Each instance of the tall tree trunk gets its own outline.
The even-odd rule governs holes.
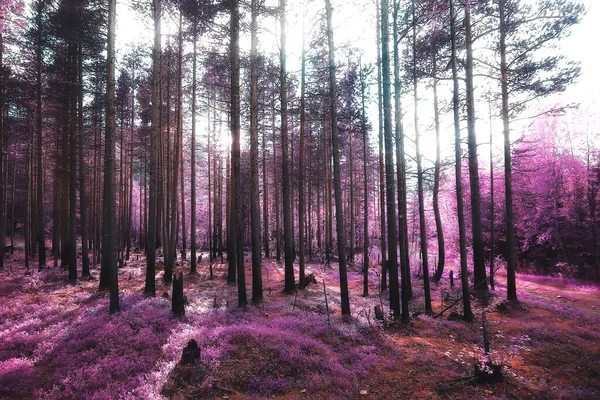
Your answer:
[[[469,285],[468,281],[467,258],[465,221],[463,199],[462,176],[462,157],[460,131],[459,98],[459,90],[457,64],[457,36],[456,29],[457,19],[454,7],[454,0],[449,0],[450,25],[451,29],[451,62],[453,82],[453,109],[455,141],[455,171],[458,225],[459,229],[459,241],[460,263],[463,304],[463,316],[464,320],[469,322],[473,320],[473,314],[471,310]]]
[[[386,219],[385,210],[386,206],[385,195],[385,180],[384,157],[384,130],[383,115],[384,113],[382,99],[382,68],[381,45],[381,34],[380,11],[379,2],[376,2],[377,10],[377,15],[376,19],[377,27],[377,73],[378,119],[379,139],[378,143],[379,147],[378,151],[379,157],[379,195],[380,213],[381,261],[381,280],[380,287],[382,291],[387,289],[387,253],[386,238],[387,234],[386,229]]]
[[[269,233],[268,198],[268,185],[266,171],[266,139],[265,137],[266,127],[263,127],[262,132],[262,169],[263,191],[263,235],[265,258],[270,258]]]
[[[102,261],[102,268],[107,270],[110,283],[110,313],[119,312],[118,275],[116,260],[115,231],[115,213],[116,209],[115,192],[115,103],[115,39],[116,17],[116,0],[109,0],[108,25],[107,74],[106,136],[105,141],[104,176],[103,204]]]
[[[493,154],[493,139],[492,116],[491,100],[488,103],[489,112],[490,138],[489,148],[490,146],[490,250],[489,273],[490,290],[495,290],[494,274],[495,244],[495,220],[494,177]]]
[[[229,262],[237,266],[238,298],[238,303],[240,307],[247,305],[243,248],[242,209],[239,201],[240,187],[240,99],[239,86],[240,82],[239,35],[239,0],[231,0],[231,7],[231,122],[231,134],[232,138],[231,145],[231,178],[230,182],[231,194],[230,198],[231,204],[230,208],[231,218],[231,222],[230,226],[233,231],[228,231],[228,236],[231,236],[231,246],[228,252],[228,257],[232,257]]]
[[[438,246],[438,262],[434,279],[437,283],[442,278],[445,262],[445,244],[439,202],[440,179],[441,169],[440,140],[440,129],[439,110],[438,93],[437,89],[438,85],[437,70],[437,53],[432,58],[433,74],[434,114],[434,120],[436,139],[436,158],[434,170],[433,206],[434,211]]]
[[[512,167],[510,143],[509,109],[508,100],[508,69],[506,55],[506,14],[505,6],[506,0],[499,0],[500,20],[500,42],[501,64],[502,113],[504,142],[505,193],[506,218],[507,258],[507,299],[513,301],[517,301],[515,262],[514,230],[513,215],[512,176]]]
[[[4,44],[3,35],[0,31],[0,248],[4,249],[6,228],[4,217],[4,212],[5,204],[4,200],[5,196],[4,165],[4,144],[5,140],[4,129],[4,119],[5,115],[4,108],[4,73],[3,54]],[[0,269],[4,268],[4,250],[0,256]]]
[[[282,154],[283,206],[284,239],[285,279],[284,292],[291,293],[295,290],[295,282],[293,260],[293,237],[291,217],[291,199],[289,161],[289,154],[287,108],[287,88],[286,49],[286,14],[285,12],[286,0],[280,0],[279,4],[280,18],[280,30],[281,34],[280,43],[280,80],[281,124]]]
[[[276,219],[276,258],[277,262],[281,262],[281,245],[280,216],[280,194],[278,178],[279,174],[277,168],[277,149],[275,137],[276,133],[275,122],[275,91],[273,91],[272,104],[272,133],[273,155],[273,178],[275,198],[275,212],[274,212]]]
[[[156,289],[155,284],[156,245],[157,239],[157,192],[158,188],[157,175],[158,154],[157,149],[160,130],[160,96],[161,74],[160,58],[161,54],[161,0],[153,0],[154,32],[153,61],[152,100],[152,125],[150,145],[149,177],[148,231],[146,234],[146,243],[147,263],[144,293],[149,296],[155,296]]]
[[[259,190],[258,127],[258,91],[257,44],[257,26],[258,0],[252,0],[251,5],[251,82],[250,89],[251,93],[250,118],[251,174],[251,228],[252,250],[252,302],[257,303],[263,300],[262,280],[261,249],[261,228]]]
[[[304,164],[306,125],[306,54],[304,28],[304,19],[303,21],[302,44],[301,71],[301,86],[300,109],[300,140],[299,159],[298,188],[299,201],[298,214],[298,219],[299,233],[298,237],[299,249],[299,288],[304,289],[307,285],[305,273],[305,219],[306,207],[305,203]]]
[[[369,294],[368,280],[369,256],[369,234],[368,230],[369,212],[368,180],[367,175],[367,149],[368,135],[366,123],[367,119],[365,109],[365,80],[364,71],[361,64],[360,71],[361,97],[361,127],[363,135],[363,190],[364,194],[363,215],[363,291],[363,297],[367,297]]]
[[[42,35],[41,31],[36,39],[36,123],[37,145],[37,205],[38,255],[39,259],[38,272],[45,266],[46,262],[45,239],[44,206],[43,184],[44,180],[42,157],[43,148],[42,145],[42,80],[43,58]],[[36,14],[36,26],[41,27],[42,10],[38,10]],[[0,49],[2,45],[0,42]]]
[[[400,95],[401,90],[400,85],[400,66],[398,24],[399,2],[394,2],[393,26],[394,76],[395,128],[396,165],[398,188],[398,220],[399,238],[400,258],[402,309],[402,315],[408,315],[409,311],[409,302],[412,296],[412,292],[408,238],[407,207],[406,168],[405,154],[404,133],[402,122],[402,107]]]
[[[475,127],[476,120],[474,102],[473,63],[473,42],[471,30],[470,13],[470,9],[471,5],[467,2],[465,5],[465,17],[464,21],[465,29],[466,53],[466,62],[465,66],[466,78],[466,99],[467,117],[469,168],[471,198],[472,218],[472,239],[474,271],[474,283],[477,289],[486,292],[488,288],[485,267],[482,233],[480,184],[478,166],[477,143]]]
[[[336,225],[338,248],[340,283],[342,315],[351,316],[349,297],[345,250],[346,241],[345,238],[345,230],[343,212],[340,164],[337,116],[337,85],[335,71],[335,49],[333,39],[332,16],[332,8],[330,0],[325,0],[327,25],[327,33],[329,48],[329,74],[330,98],[331,138],[332,142],[334,178],[335,203],[336,211]]]
[[[432,310],[430,292],[428,253],[427,232],[425,217],[424,192],[423,183],[422,157],[420,149],[420,138],[418,112],[418,91],[417,68],[416,37],[415,0],[412,0],[412,27],[413,33],[412,37],[413,57],[413,75],[414,111],[414,121],[415,135],[417,170],[419,214],[420,240],[420,247],[422,262],[424,286],[425,310],[425,314],[432,314]]]
[[[396,223],[395,198],[394,165],[393,155],[394,149],[392,138],[392,128],[391,105],[390,82],[389,31],[389,4],[388,0],[381,0],[381,27],[383,94],[384,128],[385,152],[386,191],[387,209],[387,236],[388,254],[387,265],[389,273],[390,308],[395,318],[400,317],[400,304],[398,282],[397,228]],[[402,320],[408,320],[409,315],[402,315]]]
[[[178,165],[180,175],[179,178],[181,182],[179,186],[181,199],[181,230],[182,244],[181,255],[182,259],[186,259],[186,246],[185,205],[185,186],[183,170],[184,166],[183,161],[183,150],[182,107],[182,100],[183,94],[182,90],[183,72],[183,17],[180,10],[179,17],[178,42],[178,69],[177,98],[177,137],[178,143],[177,147],[178,157],[175,161]],[[180,224],[176,223],[175,228],[173,251],[173,257],[176,258],[177,232]],[[176,183],[174,186],[174,192],[178,192]]]
[[[193,29],[192,80],[192,95],[191,140],[191,216],[190,228],[191,232],[191,240],[190,244],[191,250],[191,261],[190,274],[195,274],[197,270],[196,248],[197,244],[196,229],[196,173],[196,106],[197,52],[197,32],[198,22],[194,14]],[[210,168],[210,146],[208,152],[208,164]],[[210,179],[209,181],[209,206],[210,204]],[[212,262],[213,255],[210,252],[209,257]],[[210,233],[210,223],[209,225],[209,235]],[[209,180],[210,178],[210,169],[209,170]],[[210,139],[210,130],[208,134]]]
[[[78,54],[78,83],[79,87],[78,100],[78,125],[79,147],[79,184],[81,229],[82,265],[82,277],[90,277],[89,267],[88,236],[88,227],[87,218],[88,211],[86,185],[86,177],[85,162],[84,147],[83,143],[84,139],[83,112],[83,51],[82,46],[80,43]]]
[[[77,247],[76,243],[77,233],[77,144],[77,127],[76,122],[78,90],[76,89],[77,75],[77,51],[75,43],[69,43],[68,47],[69,77],[70,82],[68,95],[69,113],[69,220],[68,243],[68,257],[67,261],[69,266],[68,273],[69,282],[77,280]],[[77,13],[79,20],[79,11]]]

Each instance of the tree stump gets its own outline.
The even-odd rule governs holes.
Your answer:
[[[195,340],[196,339],[191,339],[183,350],[180,362],[181,365],[194,365],[201,361],[200,360],[201,355],[200,348]]]
[[[180,271],[178,274],[176,273],[173,280],[172,301],[172,311],[175,315],[180,316],[185,315],[183,287],[183,273]]]
[[[384,314],[382,309],[380,305],[376,305],[374,309],[375,313],[375,318],[378,320],[384,320]]]

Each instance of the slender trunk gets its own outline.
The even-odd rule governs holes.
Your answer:
[[[395,137],[398,192],[397,196],[398,200],[398,220],[399,238],[400,258],[402,309],[402,315],[408,315],[409,311],[408,307],[412,292],[410,276],[410,262],[408,240],[406,172],[404,134],[402,120],[402,107],[400,95],[401,90],[400,85],[400,69],[398,23],[399,2],[394,2],[393,24],[394,56],[394,82],[395,120]]]
[[[494,192],[494,177],[493,154],[493,140],[492,117],[491,101],[488,102],[489,110],[490,140],[490,250],[489,273],[489,279],[491,290],[495,290],[494,274],[495,242],[495,215]]]
[[[510,143],[509,111],[508,96],[508,70],[506,56],[506,27],[505,0],[499,0],[500,18],[500,42],[501,64],[502,115],[503,123],[504,145],[505,188],[506,217],[507,257],[507,300],[517,301],[515,262],[514,231],[513,214],[512,179],[512,167]]]
[[[285,6],[286,0],[280,0],[279,4],[280,14],[280,30],[281,34],[280,43],[280,91],[281,113],[282,164],[283,196],[284,249],[285,269],[285,279],[284,292],[289,293],[295,291],[295,282],[293,260],[293,237],[291,215],[291,199],[289,161],[288,125],[287,104],[287,80],[286,57],[286,19]]]
[[[453,109],[455,141],[455,171],[458,225],[459,229],[459,241],[460,261],[461,279],[463,303],[463,316],[464,320],[469,322],[473,320],[473,314],[471,310],[468,278],[467,261],[466,236],[463,196],[461,164],[462,158],[460,131],[459,98],[459,90],[457,64],[457,38],[456,27],[457,19],[454,7],[454,0],[449,0],[449,4],[451,35],[451,62],[453,82]]]
[[[190,244],[191,250],[191,261],[190,274],[195,274],[197,270],[196,248],[197,244],[196,229],[196,142],[196,96],[197,62],[197,27],[198,23],[195,15],[193,25],[192,82],[191,136],[191,212],[191,220],[190,224],[191,236],[191,240]],[[209,181],[209,205],[211,204],[210,193],[210,146],[208,151]],[[208,256],[212,261],[212,253]],[[210,130],[207,135],[210,139]],[[210,232],[210,222],[209,224],[209,234]]]
[[[306,54],[305,43],[304,26],[303,24],[302,43],[301,76],[300,120],[300,131],[299,170],[298,174],[299,184],[298,191],[299,199],[298,216],[299,234],[298,238],[299,246],[299,288],[304,289],[307,285],[305,273],[305,225],[304,227],[306,207],[305,203],[304,172],[304,162],[306,126],[306,99],[305,95],[306,87]]]
[[[146,234],[146,243],[147,263],[144,293],[150,296],[155,296],[156,289],[155,284],[156,245],[157,239],[157,192],[158,188],[157,175],[158,154],[157,149],[160,130],[160,98],[161,72],[160,64],[161,46],[161,0],[153,0],[154,32],[153,63],[152,100],[152,121],[150,146],[149,177],[148,230]]]
[[[105,148],[104,169],[103,214],[102,267],[107,269],[110,283],[110,313],[115,313],[119,311],[118,273],[116,263],[115,228],[115,212],[116,208],[114,175],[115,171],[115,103],[115,39],[116,17],[116,0],[109,0],[108,25],[107,75],[107,95]]]
[[[386,226],[386,219],[385,210],[386,206],[385,193],[384,145],[384,133],[382,93],[382,67],[381,44],[381,34],[380,11],[379,2],[376,2],[377,8],[377,15],[376,19],[377,25],[377,76],[378,116],[378,127],[379,131],[378,140],[379,150],[378,148],[379,160],[379,200],[380,212],[381,264],[381,282],[380,287],[382,291],[387,289],[387,264],[386,260],[387,256],[386,235],[387,237]]]
[[[383,93],[384,130],[385,152],[385,166],[387,213],[387,234],[388,254],[387,265],[389,273],[389,286],[390,308],[395,318],[400,317],[400,303],[398,285],[398,266],[397,243],[397,233],[395,203],[394,163],[393,156],[394,149],[392,139],[391,95],[390,88],[389,35],[389,4],[388,0],[381,0],[381,28]],[[402,315],[402,320],[408,320],[409,315]]]
[[[465,26],[466,58],[465,70],[466,74],[466,97],[469,163],[470,188],[471,192],[472,224],[472,239],[474,271],[474,283],[478,290],[484,291],[488,290],[484,259],[481,219],[480,186],[478,166],[477,143],[475,128],[476,119],[474,101],[473,62],[473,42],[471,30],[470,13],[470,5],[467,1],[465,5],[465,17],[464,22]]]
[[[413,74],[414,110],[414,121],[417,168],[418,194],[419,211],[420,243],[420,247],[422,262],[424,286],[425,310],[425,314],[432,314],[430,291],[427,233],[425,218],[424,191],[423,184],[422,157],[420,149],[420,138],[418,112],[418,87],[417,72],[416,35],[415,6],[415,0],[412,0],[412,25],[413,35],[412,39],[413,61]]]
[[[88,232],[87,215],[88,211],[86,187],[86,177],[85,162],[84,147],[83,143],[84,139],[83,112],[83,54],[82,46],[79,44],[78,59],[78,82],[79,86],[78,101],[78,125],[79,147],[79,181],[80,205],[82,261],[82,277],[90,277],[89,264],[90,264],[88,250]]]
[[[258,0],[252,0],[251,7],[251,84],[250,88],[251,94],[250,118],[251,174],[251,228],[252,250],[252,302],[257,303],[263,300],[262,280],[261,249],[261,228],[259,190],[259,166],[258,143],[258,84],[257,51],[257,26]]]
[[[270,258],[269,237],[269,233],[268,198],[268,185],[266,171],[266,143],[265,132],[267,128],[263,127],[262,132],[262,168],[263,190],[263,235],[265,258]]]
[[[365,79],[363,69],[361,64],[360,74],[361,94],[361,127],[363,135],[363,191],[364,195],[363,214],[363,296],[365,297],[369,295],[368,280],[369,254],[369,234],[368,230],[369,212],[368,182],[367,177],[367,148],[368,134],[366,124],[367,119],[365,111]]]
[[[231,245],[228,254],[231,258],[229,262],[237,266],[238,296],[238,303],[240,307],[247,305],[243,249],[242,209],[239,201],[240,187],[240,89],[239,91],[240,77],[239,40],[239,0],[231,0],[231,7],[231,122],[231,134],[232,138],[231,145],[231,178],[230,182],[231,194],[230,199],[231,203],[230,207],[231,221],[230,227],[233,231],[229,231],[228,236],[231,236]]]
[[[333,39],[332,16],[332,8],[330,0],[325,0],[327,25],[327,34],[329,46],[329,74],[330,98],[331,138],[332,142],[334,178],[335,203],[336,211],[336,225],[338,248],[341,300],[342,315],[347,316],[351,316],[349,297],[348,282],[346,264],[345,247],[346,243],[345,236],[345,230],[343,214],[342,195],[340,165],[338,129],[337,118],[337,86],[335,72],[335,49]]]
[[[43,148],[42,145],[42,85],[43,53],[41,32],[36,44],[36,122],[37,144],[37,208],[38,252],[39,262],[38,271],[45,267],[46,262],[45,239],[44,206],[43,184],[44,180],[42,157]],[[41,26],[41,10],[36,14],[37,26]],[[2,45],[0,42],[0,49]]]
[[[437,85],[438,85],[437,72],[437,55],[434,55],[432,60],[433,72],[434,116],[434,120],[436,139],[436,158],[434,172],[433,206],[434,211],[438,246],[438,262],[434,279],[437,283],[442,278],[445,262],[445,245],[439,202],[440,179],[441,169],[440,140],[440,131],[439,108]]]
[[[272,128],[273,156],[273,181],[275,197],[275,212],[274,212],[276,219],[276,258],[277,262],[281,262],[281,246],[280,217],[280,201],[279,197],[280,193],[278,180],[277,159],[277,150],[275,138],[276,131],[275,124],[275,91],[273,91],[272,106]]]
[[[4,258],[5,236],[6,229],[4,217],[4,206],[5,208],[4,199],[5,192],[4,171],[3,172],[4,165],[4,144],[5,140],[4,135],[4,118],[5,114],[4,109],[4,73],[3,55],[4,41],[2,32],[0,32],[0,108],[0,247],[2,250],[2,254],[0,254],[0,269],[4,268]]]
[[[68,245],[69,251],[67,260],[69,265],[68,276],[69,281],[75,281],[77,278],[77,247],[76,243],[77,233],[77,155],[77,134],[76,115],[78,92],[76,88],[77,76],[77,66],[76,68],[77,52],[76,45],[70,42],[68,51],[69,55],[69,78],[71,83],[69,90],[69,193],[69,218]]]

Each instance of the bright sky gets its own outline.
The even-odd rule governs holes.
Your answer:
[[[571,60],[581,61],[582,72],[578,81],[565,92],[545,100],[545,104],[555,104],[580,103],[584,106],[600,100],[600,80],[598,72],[600,54],[596,50],[594,42],[600,39],[600,0],[580,0],[589,11],[581,23],[573,28],[572,35],[563,42],[562,48],[566,56]],[[336,46],[349,43],[363,51],[362,63],[376,62],[375,30],[375,0],[333,0],[334,13],[333,17],[335,41]],[[151,21],[149,16],[142,21],[136,14],[129,9],[128,2],[119,0],[117,22],[117,47],[122,53],[129,43],[144,43],[151,49],[153,37]],[[287,28],[288,71],[292,73],[299,70],[302,41],[302,30],[304,1],[288,1]],[[425,159],[433,160],[434,154],[432,123],[432,107],[428,92],[423,88],[420,96],[422,100],[419,106],[420,128],[423,138]],[[263,31],[259,38],[259,48],[268,52],[278,52],[279,40],[279,23],[271,18],[258,21]],[[480,93],[476,92],[476,96],[479,100],[477,133],[479,137],[479,143],[488,143],[489,127],[486,105],[479,99]],[[318,15],[324,15],[324,0],[313,0],[306,9],[305,28],[307,35]],[[445,115],[442,120],[444,157],[452,153],[452,135],[448,133],[452,122],[451,115]],[[412,136],[412,94],[404,99],[406,116],[404,124],[408,134]],[[377,118],[376,105],[371,103],[369,113],[375,134],[377,131]],[[241,48],[249,50],[249,33],[241,38]],[[499,121],[495,120],[492,125],[495,135],[500,135]],[[441,87],[440,94],[441,99],[449,97],[448,89]],[[163,34],[170,32],[167,20],[163,18]],[[501,139],[497,136],[495,148],[495,152],[500,153]],[[343,61],[345,54],[337,53],[337,61]],[[482,148],[480,152],[485,160],[488,151]],[[265,0],[271,5],[277,4],[278,0]],[[172,25],[171,32],[175,33],[176,27]],[[520,132],[513,132],[514,139]],[[201,121],[199,126],[205,126]]]

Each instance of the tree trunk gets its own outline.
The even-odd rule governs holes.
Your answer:
[[[394,6],[393,38],[394,42],[394,79],[395,121],[395,136],[398,190],[398,218],[400,257],[402,309],[402,315],[408,315],[409,311],[408,307],[412,294],[410,267],[410,261],[408,239],[407,207],[406,170],[404,134],[402,120],[402,108],[400,94],[401,90],[400,85],[400,68],[398,22],[399,3],[395,1]]]
[[[195,15],[194,17],[193,26],[192,83],[191,136],[191,212],[191,220],[190,225],[191,237],[190,241],[191,255],[191,260],[190,274],[195,274],[197,270],[196,248],[197,244],[196,229],[196,145],[196,106],[197,52],[197,33],[198,23]],[[208,150],[209,182],[209,204],[211,204],[210,193],[210,145]],[[213,255],[211,252],[209,257],[212,262]],[[210,140],[210,131],[208,131],[208,136]],[[210,234],[210,222],[209,224],[209,236]]]
[[[300,145],[299,154],[298,193],[299,197],[298,218],[299,234],[298,238],[299,248],[299,288],[304,289],[307,285],[305,273],[305,212],[306,214],[304,179],[304,162],[306,126],[306,51],[305,46],[304,21],[303,21],[302,44],[301,73],[301,86],[300,109]]]
[[[466,98],[468,141],[469,168],[471,199],[472,217],[472,239],[474,271],[474,283],[477,289],[481,291],[487,291],[488,289],[485,267],[482,233],[480,185],[478,167],[477,142],[475,128],[476,120],[474,102],[473,63],[473,41],[471,32],[470,11],[470,5],[467,1],[465,5],[465,19],[466,63],[465,67],[466,77]]]
[[[338,248],[340,283],[342,316],[351,316],[349,297],[345,249],[346,242],[345,237],[345,230],[343,212],[339,149],[339,145],[337,117],[337,85],[335,73],[335,49],[333,39],[332,16],[332,8],[330,0],[325,0],[327,27],[327,33],[329,48],[329,64],[330,106],[331,132],[333,164],[336,217],[336,225]]]
[[[489,148],[490,146],[490,250],[489,273],[489,279],[491,290],[495,290],[494,273],[495,245],[495,215],[494,192],[494,177],[493,154],[493,140],[492,117],[492,112],[491,101],[488,102],[489,110],[490,138]]]
[[[89,267],[88,240],[87,207],[86,178],[85,159],[83,142],[84,140],[83,111],[83,59],[83,54],[82,46],[79,44],[78,59],[78,82],[79,86],[78,101],[78,125],[79,147],[79,182],[80,206],[82,261],[82,277],[90,277]]]
[[[390,82],[389,39],[389,4],[388,0],[382,0],[381,3],[382,75],[383,79],[383,101],[384,123],[385,157],[386,196],[387,204],[387,238],[388,252],[387,265],[389,273],[390,308],[395,318],[400,317],[400,303],[398,285],[397,232],[396,222],[395,199],[394,164],[393,155],[394,149],[392,139],[392,128],[391,105]],[[408,320],[409,315],[403,315],[402,320]]]
[[[378,117],[379,139],[378,143],[379,147],[378,151],[379,157],[379,187],[380,215],[381,259],[381,282],[380,287],[382,291],[387,289],[387,264],[386,260],[387,256],[386,235],[386,219],[385,210],[386,206],[385,195],[385,180],[384,157],[384,130],[383,115],[384,113],[382,101],[382,76],[381,37],[380,9],[379,2],[376,2],[377,10],[377,15],[376,19],[377,27],[377,74]]]
[[[115,39],[116,17],[116,0],[109,0],[108,25],[107,74],[107,96],[106,119],[105,151],[104,166],[104,184],[103,197],[102,268],[107,270],[110,283],[110,313],[115,313],[119,311],[118,273],[116,262],[115,229],[115,213],[116,209],[115,192],[115,121]]]
[[[228,236],[231,236],[231,246],[228,253],[228,258],[231,257],[230,262],[237,266],[238,298],[238,303],[240,307],[247,305],[243,249],[242,210],[239,200],[240,190],[240,91],[239,86],[240,82],[239,35],[239,0],[232,0],[231,5],[231,117],[231,167],[232,167],[230,184],[231,190],[230,201],[231,224],[230,226],[233,231],[228,231]]]
[[[250,88],[251,94],[250,118],[251,174],[251,228],[252,250],[252,303],[259,303],[263,298],[262,282],[261,247],[261,228],[259,190],[258,126],[258,80],[257,57],[257,26],[258,0],[252,0],[251,7],[251,84]]]
[[[512,182],[512,167],[510,143],[509,111],[508,98],[508,70],[506,56],[506,27],[505,0],[499,0],[500,20],[500,42],[501,64],[502,113],[504,142],[505,193],[506,219],[506,235],[507,241],[506,245],[508,253],[506,258],[507,262],[507,299],[513,301],[517,301],[515,263],[514,232],[513,213]]]
[[[364,194],[363,215],[363,291],[363,297],[367,297],[369,294],[368,279],[369,257],[369,234],[368,230],[369,212],[368,179],[367,181],[367,150],[368,134],[366,125],[365,100],[365,80],[364,71],[361,64],[360,74],[361,92],[361,127],[363,135],[363,190]]]
[[[458,225],[459,229],[459,241],[460,261],[461,279],[463,303],[463,317],[465,321],[471,322],[473,319],[473,314],[471,310],[468,278],[467,261],[466,236],[462,182],[462,157],[460,131],[459,98],[459,90],[457,66],[457,51],[456,16],[454,6],[454,0],[449,0],[450,25],[451,29],[451,52],[452,50],[451,62],[453,82],[453,108],[455,143],[455,171]]]
[[[152,98],[152,125],[150,145],[149,178],[148,232],[146,234],[146,243],[147,263],[144,293],[149,296],[155,296],[155,268],[156,258],[157,224],[158,220],[157,209],[157,194],[158,186],[157,177],[158,173],[157,169],[158,159],[157,149],[160,132],[160,106],[161,102],[160,98],[161,72],[160,60],[161,52],[161,0],[153,0],[154,32],[153,63]]]
[[[420,238],[420,249],[422,262],[424,286],[425,310],[425,314],[432,315],[432,310],[430,292],[428,254],[427,231],[425,219],[424,191],[423,184],[422,157],[420,150],[420,138],[418,112],[418,92],[417,67],[416,40],[415,0],[412,0],[412,25],[413,35],[412,39],[413,53],[413,74],[414,110],[414,118],[415,138],[416,152],[417,170],[418,192],[419,216]]]
[[[45,239],[44,206],[43,184],[44,180],[42,156],[43,149],[42,144],[42,79],[43,59],[42,34],[40,31],[36,40],[36,123],[37,145],[37,205],[38,255],[39,259],[38,272],[45,266],[46,262]],[[42,10],[38,9],[36,15],[36,25],[41,30],[42,22]],[[0,49],[2,45],[0,42]]]
[[[445,246],[443,229],[439,205],[439,196],[440,182],[441,166],[440,143],[440,132],[439,109],[438,94],[437,87],[438,83],[437,72],[437,54],[432,58],[433,74],[434,110],[434,119],[436,139],[436,157],[434,173],[433,206],[434,211],[438,246],[438,262],[434,279],[437,283],[440,280],[443,274],[445,262]]]
[[[281,113],[282,163],[283,197],[284,248],[285,268],[285,279],[284,292],[291,293],[295,290],[295,282],[293,260],[293,230],[291,218],[291,199],[289,161],[289,157],[288,153],[289,147],[288,141],[287,88],[286,51],[286,19],[285,6],[286,0],[280,0],[279,4],[280,18],[280,91]]]

